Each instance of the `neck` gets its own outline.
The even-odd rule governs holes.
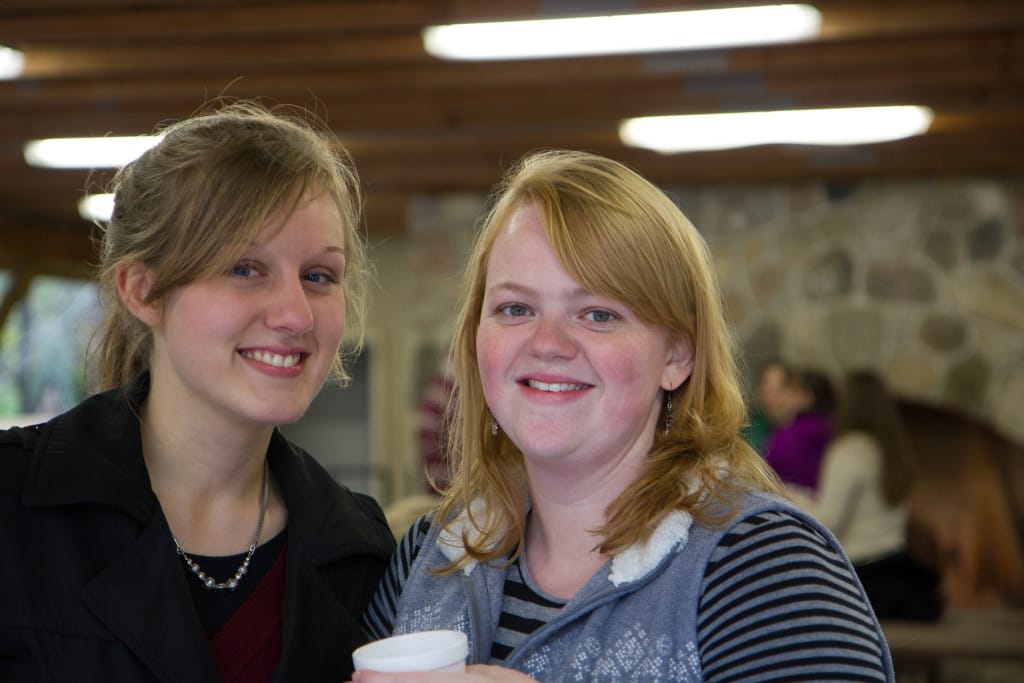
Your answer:
[[[607,506],[621,490],[598,487],[583,495],[578,488],[547,486],[531,478],[531,514],[525,537],[527,565],[534,580],[545,592],[561,598],[570,599],[609,558],[596,550],[605,539],[595,531],[604,525]]]
[[[261,502],[266,455],[272,430],[213,429],[210,424],[190,424],[176,411],[169,411],[152,392],[140,411],[143,455],[153,488],[173,533],[187,551],[200,555],[228,555],[244,552],[252,542]],[[268,539],[285,525],[285,512],[275,487],[271,485],[267,514],[261,539]]]
[[[547,539],[554,546],[566,546],[566,537],[571,534],[589,548],[604,540],[593,534],[593,530],[604,526],[607,508],[639,475],[646,453],[643,449],[644,458],[632,454],[583,467],[577,461],[557,462],[539,462],[527,458],[526,463],[533,517],[542,520],[544,527],[551,529],[551,537]]]
[[[143,453],[155,491],[190,491],[195,498],[229,492],[240,493],[257,489],[272,431],[270,426],[253,427],[227,423],[215,416],[188,413],[187,406],[171,405],[163,398],[155,382],[141,409],[140,416]]]

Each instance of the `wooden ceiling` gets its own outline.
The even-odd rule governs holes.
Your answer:
[[[368,193],[367,222],[373,238],[403,231],[408,199],[419,193],[487,190],[511,161],[535,147],[587,148],[623,160],[663,185],[788,181],[825,178],[839,181],[896,175],[1020,173],[1024,162],[1024,0],[819,0],[824,26],[820,39],[797,44],[687,53],[488,63],[446,63],[426,55],[419,36],[423,25],[504,17],[520,18],[614,7],[659,10],[717,6],[707,1],[435,0],[3,0],[0,4],[0,43],[23,50],[27,61],[22,78],[0,82],[0,266],[24,272],[78,273],[91,260],[90,225],[78,218],[76,205],[90,177],[87,172],[28,168],[21,153],[25,141],[38,137],[149,134],[160,121],[184,117],[215,96],[254,97],[313,108],[325,115],[354,156]],[[619,120],[633,115],[903,103],[928,104],[937,114],[929,134],[898,142],[852,148],[765,147],[712,153],[667,156],[623,147],[616,137]]]

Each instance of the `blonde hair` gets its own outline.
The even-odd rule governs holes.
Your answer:
[[[304,198],[325,195],[334,201],[344,224],[346,329],[354,340],[348,352],[356,352],[362,344],[367,276],[365,248],[360,234],[361,196],[356,169],[336,138],[306,111],[291,107],[268,108],[253,100],[231,102],[165,127],[162,142],[119,170],[113,179],[114,211],[108,224],[101,228],[98,289],[105,316],[96,348],[99,388],[106,389],[125,384],[150,366],[152,331],[126,309],[117,292],[116,273],[124,264],[139,263],[148,267],[153,275],[146,302],[156,302],[178,286],[226,271],[263,230],[267,220],[280,211],[288,216]],[[342,383],[349,379],[342,353],[337,354],[331,374]]]
[[[493,561],[520,547],[526,526],[526,478],[522,454],[502,432],[492,437],[477,361],[476,336],[484,296],[487,263],[495,238],[520,206],[535,204],[557,257],[571,276],[590,292],[625,303],[642,321],[686,340],[693,353],[694,365],[690,379],[673,392],[671,430],[658,433],[641,474],[608,506],[605,525],[598,531],[605,539],[598,549],[611,555],[647,538],[668,512],[681,509],[706,522],[733,516],[735,492],[747,489],[779,491],[778,479],[739,435],[747,417],[737,373],[734,344],[722,310],[719,290],[705,242],[684,215],[661,190],[622,164],[594,154],[569,151],[545,151],[525,156],[496,188],[494,204],[476,240],[464,276],[457,326],[451,352],[457,382],[453,396],[451,442],[454,472],[436,516],[445,521],[466,510],[480,535],[474,540],[466,537],[466,556],[446,569],[452,570],[470,559]],[[485,520],[474,517],[469,504],[481,499],[488,512]]]

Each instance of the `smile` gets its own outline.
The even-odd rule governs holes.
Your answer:
[[[301,359],[301,354],[289,354],[285,355],[263,351],[241,351],[243,357],[276,367],[290,368],[298,364]]]
[[[559,383],[549,383],[533,380],[527,380],[526,384],[531,388],[541,391],[550,392],[558,392],[575,391],[584,389],[589,385],[583,384]]]

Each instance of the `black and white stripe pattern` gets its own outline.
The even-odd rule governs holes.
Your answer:
[[[725,537],[713,553],[705,574],[698,611],[698,632],[702,664],[706,680],[727,683],[742,681],[884,681],[881,646],[872,614],[847,563],[818,532],[800,520],[782,511],[754,515],[740,522]]]
[[[413,562],[418,554],[431,525],[427,517],[420,517],[401,538],[391,558],[388,568],[362,618],[363,629],[372,640],[380,639],[392,635],[397,603]]]
[[[503,588],[502,611],[491,648],[491,663],[500,663],[505,660],[514,648],[528,636],[556,616],[566,603],[543,595],[527,581],[523,574],[521,555],[507,573]]]

